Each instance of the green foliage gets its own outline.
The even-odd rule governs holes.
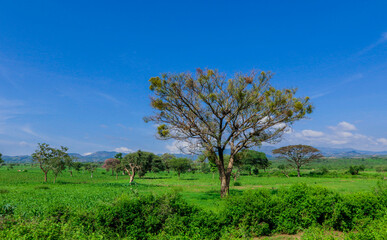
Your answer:
[[[365,170],[365,166],[363,165],[359,165],[361,166],[350,166],[349,170],[348,172],[352,175],[358,175],[360,171],[364,171]]]
[[[271,164],[267,157],[265,153],[247,149],[238,153],[235,160],[235,166],[239,168],[240,170],[244,170],[248,171],[250,176],[251,175],[253,171],[256,176],[259,172],[259,169],[263,169],[266,170]]]
[[[64,170],[65,170],[66,166],[71,166],[72,159],[67,152],[68,148],[63,146],[59,149],[52,148],[48,144],[44,143],[38,143],[38,149],[32,155],[33,161],[39,164],[40,169],[44,172],[45,176],[45,182],[47,182],[47,175],[49,171],[52,171],[54,175],[54,183],[58,175]]]
[[[181,173],[184,173],[192,168],[192,162],[190,159],[186,158],[171,158],[168,163],[169,167],[178,173],[179,179]]]
[[[57,184],[47,183],[41,184],[39,169],[26,165],[19,165],[13,170],[0,169],[0,188],[7,190],[0,194],[0,239],[186,239],[242,239],[288,233],[304,232],[303,239],[327,239],[337,232],[348,239],[386,239],[386,218],[387,192],[384,180],[368,178],[363,178],[366,173],[356,178],[346,174],[346,178],[307,177],[303,178],[272,177],[271,172],[258,174],[263,177],[242,176],[236,183],[240,183],[243,187],[231,187],[231,195],[226,199],[220,200],[217,189],[218,182],[212,179],[212,174],[188,174],[190,178],[179,180],[167,173],[149,173],[147,178],[139,179],[136,185],[128,185],[127,176],[120,175],[118,180],[112,180],[111,176],[102,174],[105,170],[98,168],[94,169],[94,179],[84,170],[71,177],[67,174],[59,175]]]

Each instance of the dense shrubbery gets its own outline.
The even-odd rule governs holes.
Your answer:
[[[356,230],[355,234],[350,232],[350,237],[356,239],[383,239],[387,238],[386,221],[387,192],[381,185],[375,192],[346,195],[341,195],[320,187],[310,187],[300,183],[287,189],[253,191],[226,199],[221,210],[217,213],[202,210],[185,202],[180,196],[173,193],[160,196],[146,195],[123,195],[111,203],[102,203],[91,212],[72,209],[68,206],[54,205],[41,217],[28,219],[12,217],[13,210],[4,204],[1,208],[0,221],[3,225],[0,229],[0,238],[13,239],[23,238],[28,239],[99,239],[103,238],[112,239],[126,238],[131,239],[224,239],[247,238],[278,233],[287,233],[291,234],[308,229],[305,233],[305,239],[322,239],[324,229],[330,229],[342,231],[349,231]]]

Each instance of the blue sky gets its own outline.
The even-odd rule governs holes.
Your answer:
[[[142,118],[150,113],[148,79],[164,72],[194,71],[197,67],[218,69],[229,74],[239,71],[245,72],[254,69],[276,72],[272,83],[277,87],[298,87],[300,96],[311,96],[316,109],[308,120],[303,120],[295,124],[280,144],[301,143],[327,147],[350,147],[363,150],[387,150],[387,24],[387,1],[143,1],[3,1],[0,10],[0,152],[7,155],[31,154],[39,141],[56,146],[68,146],[71,152],[87,153],[102,150],[127,151],[141,149],[159,153],[176,151],[175,143],[156,140],[154,126],[143,122]]]

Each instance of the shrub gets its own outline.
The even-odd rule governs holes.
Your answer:
[[[349,170],[348,172],[352,175],[358,175],[360,171],[364,171],[365,170],[365,166],[364,165],[360,165],[358,166],[350,166]]]

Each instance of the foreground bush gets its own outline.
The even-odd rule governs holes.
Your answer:
[[[304,239],[325,239],[325,229],[340,231],[355,231],[344,235],[350,239],[387,239],[386,221],[387,191],[381,186],[376,192],[341,195],[320,187],[310,187],[302,184],[292,186],[287,189],[247,192],[240,196],[231,197],[226,199],[218,214],[209,211],[205,211],[186,203],[178,194],[168,194],[160,196],[148,195],[123,195],[111,203],[101,203],[92,212],[72,209],[68,206],[54,205],[48,208],[47,212],[40,217],[30,218],[14,217],[11,213],[0,216],[0,239],[225,239],[248,238],[283,233],[292,234],[305,230]]]

